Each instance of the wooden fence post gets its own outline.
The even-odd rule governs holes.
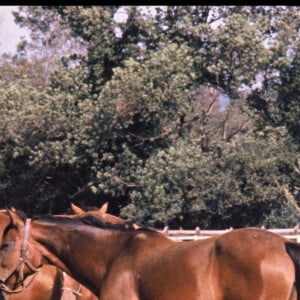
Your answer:
[[[197,240],[197,237],[201,235],[201,232],[200,227],[196,227],[195,230],[195,237]]]
[[[296,240],[298,244],[300,241],[299,228],[299,224],[297,224],[294,228],[294,232],[296,236]]]
[[[168,233],[169,227],[167,226],[165,226],[163,230],[163,235],[164,233],[167,237],[169,235],[169,231]]]

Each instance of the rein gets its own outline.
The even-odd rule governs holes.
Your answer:
[[[71,293],[76,295],[78,296],[82,296],[82,293],[80,292],[81,288],[81,286],[80,284],[77,290],[74,290],[74,289],[67,287],[62,287],[61,289],[62,291],[66,291],[71,292]]]
[[[64,286],[60,289],[63,291],[71,292],[73,294],[77,296],[82,296],[82,293],[80,292],[81,288],[81,284],[80,283],[77,290],[76,290],[72,288],[68,287],[64,287]],[[63,278],[65,282],[65,272],[62,272]]]
[[[12,273],[6,280],[10,278],[15,271],[19,272],[18,273],[18,279],[20,279],[21,283],[21,287],[17,289],[11,289],[4,283],[3,282],[0,286],[0,290],[6,293],[12,294],[19,293],[23,291],[30,286],[33,281],[38,273],[39,269],[41,268],[35,268],[31,263],[27,257],[26,253],[27,251],[27,247],[30,229],[31,219],[26,219],[24,233],[23,241],[21,250],[20,255],[19,261],[15,269]],[[24,272],[23,272],[25,265],[34,273],[30,281],[25,286],[24,277]]]

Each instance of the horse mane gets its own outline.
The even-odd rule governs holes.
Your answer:
[[[133,223],[131,222],[120,223],[114,224],[116,223],[105,222],[91,215],[81,216],[71,218],[65,217],[48,215],[44,216],[34,216],[31,220],[36,220],[52,222],[63,224],[84,225],[86,225],[103,229],[119,230],[126,231],[151,231],[156,232],[156,230],[145,227],[136,229]]]
[[[17,210],[15,211],[18,216],[25,222],[27,218],[26,214],[22,211],[21,210]]]
[[[105,229],[122,230],[135,230],[133,225],[134,224],[130,222],[120,223],[116,223],[105,222],[91,215],[87,215],[82,217],[80,216],[73,218],[83,224],[87,225],[101,228]]]

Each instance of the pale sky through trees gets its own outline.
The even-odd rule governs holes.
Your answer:
[[[15,53],[17,45],[20,41],[21,36],[28,36],[29,32],[15,24],[13,14],[12,16],[12,11],[17,11],[18,6],[0,6],[0,55],[6,52],[9,53]],[[116,21],[123,22],[127,19],[126,11],[121,7],[116,15]],[[225,108],[229,101],[229,98],[225,95],[221,95],[221,109],[225,109]],[[150,7],[150,11],[150,12],[154,13],[154,7]],[[145,9],[149,8],[146,5]]]
[[[21,41],[21,36],[29,36],[29,32],[15,24],[13,14],[12,16],[12,11],[17,11],[18,6],[0,6],[0,55],[6,52],[11,54],[15,53],[17,44]],[[126,21],[127,17],[126,12],[124,8],[120,8],[115,18],[116,21],[122,22]],[[226,106],[230,99],[225,95],[221,95],[221,109],[225,109]],[[150,12],[154,14],[154,7],[150,7]],[[144,9],[149,9],[149,7],[145,6]]]
[[[17,45],[20,40],[21,36],[28,35],[28,34],[25,29],[20,28],[19,26],[15,24],[13,14],[12,16],[12,11],[16,11],[18,6],[0,6],[0,54],[3,54],[5,52],[14,53]]]
[[[28,36],[29,32],[15,24],[13,14],[12,16],[12,11],[17,11],[18,6],[0,6],[0,55],[4,53],[4,52],[13,53],[16,51],[16,47],[20,40],[21,36]],[[116,21],[123,22],[127,19],[126,13],[124,9],[120,8],[119,12],[116,16]]]

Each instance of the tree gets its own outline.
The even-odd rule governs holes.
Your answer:
[[[52,71],[59,63],[62,57],[86,56],[86,44],[78,37],[75,38],[71,36],[69,28],[64,23],[60,15],[56,12],[50,9],[44,8],[40,6],[20,6],[18,11],[13,13],[16,22],[20,27],[27,28],[30,32],[30,41],[23,40],[18,47],[18,53],[23,55],[29,60],[39,65],[44,71],[38,75],[43,74],[44,80],[44,86],[47,86]]]
[[[264,220],[273,225],[279,222],[281,210],[289,211],[297,207],[299,179],[297,169],[298,150],[295,142],[296,118],[292,118],[296,101],[289,101],[297,89],[297,61],[296,25],[291,21],[300,14],[296,7],[243,7],[171,6],[158,8],[156,14],[148,14],[136,7],[125,7],[129,18],[123,23],[118,23],[115,18],[119,6],[51,6],[45,7],[24,7],[16,16],[18,23],[31,29],[33,34],[32,45],[48,47],[48,55],[35,56],[26,42],[8,69],[3,63],[3,69],[9,70],[0,88],[0,100],[4,108],[1,112],[0,130],[3,134],[0,151],[2,184],[0,192],[7,202],[32,212],[61,212],[66,210],[70,199],[91,205],[109,200],[114,210],[145,224],[182,226],[222,227],[263,224]],[[15,70],[19,64],[28,65],[34,61],[32,72],[37,72],[39,65],[44,71],[44,81],[40,83],[30,82],[30,68],[25,68],[20,79],[13,79]],[[83,43],[86,55],[63,48],[61,42],[67,37]],[[228,95],[231,100],[225,108],[221,104],[222,95]],[[58,49],[57,61],[50,50]],[[62,28],[62,37],[56,34],[56,28]],[[274,122],[286,118],[288,113],[289,122]],[[296,201],[289,201],[288,193],[292,194]],[[283,82],[288,82],[289,89],[284,89]],[[297,218],[297,209],[290,223]],[[259,88],[258,77],[262,80]]]
[[[299,176],[294,169],[295,160],[297,153],[283,128],[281,132],[273,131],[271,128],[262,135],[256,136],[248,134],[240,138],[233,138],[230,143],[220,142],[214,152],[203,152],[194,144],[180,141],[167,149],[159,151],[148,160],[144,168],[138,170],[136,183],[138,187],[131,192],[132,202],[122,211],[124,215],[136,219],[140,222],[162,227],[166,225],[178,227],[178,223],[186,228],[199,226],[203,228],[222,228],[246,226],[259,226],[268,224],[277,225],[273,215],[288,207],[292,207],[285,195],[284,187],[290,184],[290,179]],[[297,216],[295,211],[289,217],[289,221],[295,221]]]

